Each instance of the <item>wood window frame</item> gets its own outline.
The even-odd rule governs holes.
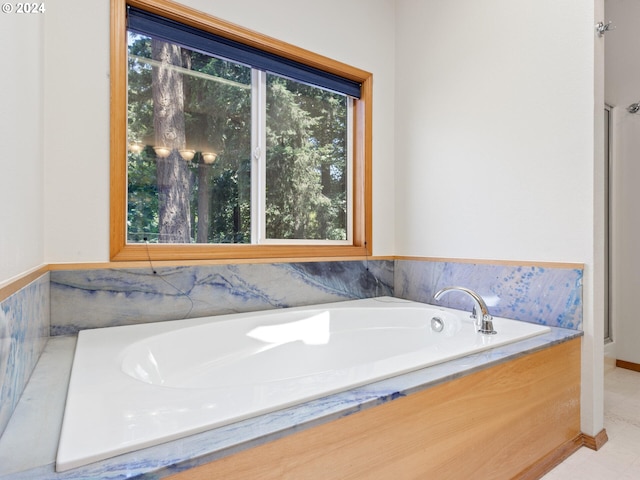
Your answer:
[[[250,30],[167,0],[111,0],[111,39],[110,87],[111,99],[110,128],[110,257],[111,261],[167,260],[205,260],[322,257],[359,257],[372,255],[372,174],[372,74],[367,72]],[[139,8],[175,21],[309,65],[361,83],[361,98],[355,101],[354,109],[353,170],[353,240],[351,245],[197,244],[128,244],[126,240],[127,196],[127,41],[126,10],[128,5]]]

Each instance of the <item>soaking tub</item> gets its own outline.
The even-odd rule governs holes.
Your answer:
[[[79,335],[73,366],[57,458],[57,470],[62,471],[234,422],[372,382],[548,332],[549,327],[500,318],[494,318],[495,335],[479,335],[469,313],[388,297],[313,306],[82,331]]]

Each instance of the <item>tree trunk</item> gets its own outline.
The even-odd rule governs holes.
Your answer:
[[[184,95],[182,74],[163,65],[182,65],[181,47],[153,38],[152,43],[152,58],[161,62],[163,66],[158,68],[154,67],[152,73],[152,82],[154,112],[155,145],[169,148],[172,152],[165,158],[157,157],[157,177],[159,208],[159,243],[190,243],[191,222],[190,215],[190,173],[185,161],[181,157],[178,150],[185,147]]]
[[[210,183],[209,166],[201,162],[198,166],[198,211],[197,234],[197,243],[208,243],[208,236],[210,225]]]

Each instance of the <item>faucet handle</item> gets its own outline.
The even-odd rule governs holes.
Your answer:
[[[480,326],[481,319],[482,320],[478,314],[478,310],[476,306],[477,305],[473,305],[472,310],[470,316],[471,319],[473,319],[475,324],[479,326]]]

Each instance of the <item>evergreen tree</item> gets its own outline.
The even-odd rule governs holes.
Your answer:
[[[128,130],[130,144],[145,146],[141,153],[131,149],[128,159],[128,242],[139,242],[146,238],[152,241],[178,243],[248,243],[251,239],[251,68],[138,35],[130,35]],[[344,239],[346,235],[346,122],[346,97],[269,74],[267,86],[266,219],[267,237],[277,239]],[[170,155],[158,158],[151,146],[168,146]],[[179,151],[189,150],[197,152],[189,162],[184,160]],[[216,153],[214,163],[205,162],[204,152]]]

